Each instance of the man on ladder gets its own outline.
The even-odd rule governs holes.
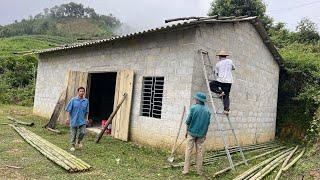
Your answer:
[[[239,142],[232,124],[228,115],[229,105],[229,99],[226,99],[226,95],[229,95],[232,82],[232,75],[231,73],[234,68],[232,61],[227,59],[228,54],[223,51],[221,51],[218,55],[221,59],[214,68],[211,64],[211,60],[210,60],[208,52],[200,49],[199,52],[200,52],[203,66],[203,71],[206,84],[209,95],[211,107],[212,107],[212,113],[217,127],[216,131],[219,132],[224,144],[224,146],[226,153],[231,169],[235,170],[234,165],[232,158],[230,154],[230,148],[227,136],[227,131],[231,131],[236,145],[235,147],[240,153],[243,161],[247,166],[247,160],[246,160]],[[212,91],[217,93],[225,99],[222,99],[224,106],[225,110],[227,110],[227,113],[218,113],[215,104],[213,100]],[[222,115],[226,118],[228,125],[229,123],[229,128],[222,128],[218,115]],[[218,77],[217,80],[210,83],[208,77],[211,73],[213,68]]]
[[[215,81],[211,81],[210,84],[210,90],[218,94],[218,96],[222,98],[223,100],[224,112],[227,116],[228,115],[230,110],[230,101],[229,96],[231,88],[231,86],[233,82],[232,70],[235,70],[235,67],[231,59],[227,59],[227,56],[229,56],[229,54],[222,50],[216,55],[219,57],[219,61],[216,65],[214,69],[214,73],[216,77],[217,77]]]

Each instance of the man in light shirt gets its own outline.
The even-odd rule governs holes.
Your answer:
[[[210,82],[210,88],[212,92],[219,94],[217,95],[223,99],[224,110],[224,112],[227,116],[229,114],[230,106],[230,101],[229,97],[231,86],[233,82],[232,70],[235,70],[235,67],[231,59],[226,58],[230,55],[229,54],[222,50],[216,55],[220,58],[216,65],[214,69],[214,73],[216,77],[216,80]]]

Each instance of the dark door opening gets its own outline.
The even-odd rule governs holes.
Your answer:
[[[101,126],[101,123],[103,119],[107,119],[113,111],[114,99],[117,73],[115,72],[110,72],[106,73],[91,73],[89,77],[90,78],[90,82],[89,84],[90,88],[89,97],[89,117],[92,121],[91,125],[94,126]]]

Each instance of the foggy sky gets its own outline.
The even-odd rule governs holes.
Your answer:
[[[121,20],[119,21],[126,23],[137,30],[147,29],[164,25],[164,19],[189,16],[206,16],[210,7],[211,0],[73,0],[73,2],[80,3],[93,8],[100,14],[112,14]],[[275,22],[285,22],[289,29],[294,30],[297,24],[303,17],[307,17],[317,24],[319,32],[320,24],[320,0],[263,0],[267,5],[267,14],[274,18]],[[29,15],[35,15],[43,11],[44,8],[49,8],[55,5],[71,2],[70,0],[19,0],[1,0],[0,9],[0,25],[11,24],[15,20],[20,20],[23,18],[28,18]]]

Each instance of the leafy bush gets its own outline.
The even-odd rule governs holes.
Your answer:
[[[284,67],[280,74],[277,123],[279,135],[284,138],[291,137],[289,138],[300,139],[307,138],[307,140],[315,140],[319,134],[315,135],[319,132],[318,127],[320,124],[315,123],[317,118],[315,113],[319,111],[320,105],[320,47],[317,45],[309,44],[293,43],[282,48],[280,52],[284,59]]]
[[[15,104],[29,106],[33,104],[34,93],[35,87],[35,80],[37,61],[36,57],[27,55],[28,56],[4,57],[0,58],[0,103],[7,104]]]

